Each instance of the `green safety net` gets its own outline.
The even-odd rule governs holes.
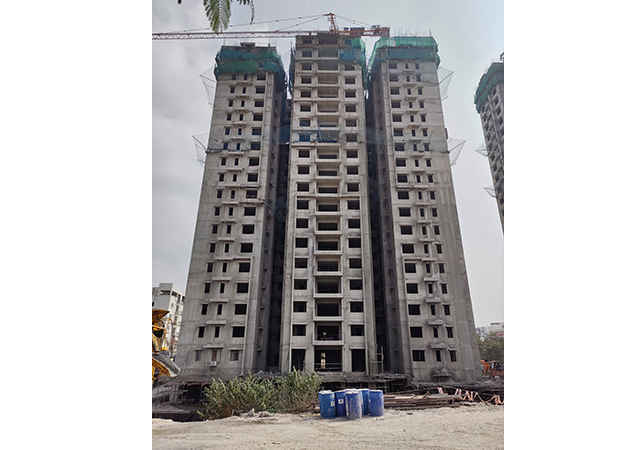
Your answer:
[[[362,79],[366,89],[367,73],[367,67],[365,43],[361,38],[354,38],[352,39],[345,39],[345,42],[348,42],[349,47],[345,49],[341,49],[339,52],[339,60],[356,63],[360,65],[362,72]]]
[[[289,77],[289,81],[288,85],[290,93],[293,94],[293,88],[295,77],[295,48],[293,48],[292,47],[290,56]]]
[[[489,94],[494,86],[504,82],[504,63],[500,62],[494,62],[482,77],[479,84],[474,97],[474,103],[475,103],[477,112],[480,112],[480,109],[487,99]]]
[[[397,59],[404,59],[428,61],[435,62],[438,67],[440,62],[437,43],[433,37],[402,36],[398,37],[382,38],[378,40],[374,46],[372,54],[369,63],[370,70],[372,70],[373,66],[382,60]],[[381,55],[379,50],[387,48],[386,55]]]
[[[276,74],[276,82],[280,89],[284,88],[285,74],[281,59],[277,52],[273,51],[260,51],[256,52],[246,51],[228,48],[222,48],[215,57],[216,65],[214,72],[216,79],[220,73],[246,73],[269,72]]]

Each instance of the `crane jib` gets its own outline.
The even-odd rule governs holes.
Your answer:
[[[245,32],[222,32],[218,33],[212,32],[180,32],[152,33],[152,40],[170,40],[189,39],[244,38],[289,38],[299,36],[312,36],[327,33],[334,33],[341,36],[350,37],[370,36],[389,37],[390,28],[386,27],[377,27],[368,30],[362,29],[356,29],[337,31],[320,31],[316,30],[304,31],[267,31]]]

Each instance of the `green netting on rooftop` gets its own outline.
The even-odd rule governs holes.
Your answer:
[[[345,39],[345,43],[347,43],[347,41],[351,41],[347,44],[355,50],[361,50],[359,51],[365,52],[365,45],[364,41],[360,38],[349,38]]]
[[[382,38],[378,40],[374,46],[372,54],[368,64],[371,71],[375,63],[382,60],[397,59],[404,59],[428,61],[435,62],[438,67],[440,62],[437,43],[433,37],[402,36],[398,37]],[[380,49],[387,49],[386,55],[381,54]]]
[[[474,103],[475,103],[477,112],[480,112],[480,109],[487,99],[489,94],[494,86],[504,82],[504,63],[500,62],[494,62],[482,77],[479,84],[474,97]]]
[[[363,82],[366,88],[367,75],[366,47],[364,41],[360,37],[356,38],[347,38],[342,41],[346,44],[346,47],[338,48],[338,56],[339,60],[352,63],[359,64],[361,68]],[[292,92],[295,80],[295,48],[293,48],[291,54],[289,72],[289,90]],[[317,49],[318,47],[305,46],[304,49]]]
[[[228,48],[222,48],[215,57],[216,65],[214,72],[217,80],[218,75],[224,73],[246,73],[269,72],[277,74],[276,81],[280,88],[284,88],[285,73],[280,56],[276,51],[246,51]]]

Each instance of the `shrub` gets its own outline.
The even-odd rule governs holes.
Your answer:
[[[201,414],[203,418],[214,419],[218,419],[228,417],[238,413],[246,412],[252,409],[259,410],[271,409],[275,403],[277,398],[277,393],[274,385],[270,380],[255,378],[250,374],[248,378],[243,380],[235,378],[227,382],[213,379],[211,385],[205,388],[205,411]]]
[[[281,412],[289,412],[294,413],[306,411],[313,407],[322,383],[322,378],[315,372],[310,375],[305,372],[298,371],[294,368],[293,372],[288,372],[284,378],[277,379],[278,387],[278,401],[275,409]]]
[[[306,411],[314,406],[323,379],[315,373],[310,375],[305,372],[300,372],[295,369],[284,377],[270,379],[254,378],[251,374],[245,379],[234,378],[227,382],[213,379],[211,385],[205,388],[205,410],[198,413],[202,419],[221,419],[253,409],[257,411],[268,410],[293,413]]]

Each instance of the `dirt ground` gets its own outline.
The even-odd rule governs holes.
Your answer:
[[[164,419],[152,419],[153,450],[247,449],[293,449],[300,450],[341,448],[353,450],[364,449],[467,449],[482,450],[504,449],[504,406],[476,403],[462,403],[457,407],[447,407],[408,411],[402,411],[386,409],[382,417],[365,416],[359,420],[348,420],[344,418],[322,419],[319,414],[302,414],[298,415],[257,413],[251,417],[243,416],[203,422],[175,422]]]

